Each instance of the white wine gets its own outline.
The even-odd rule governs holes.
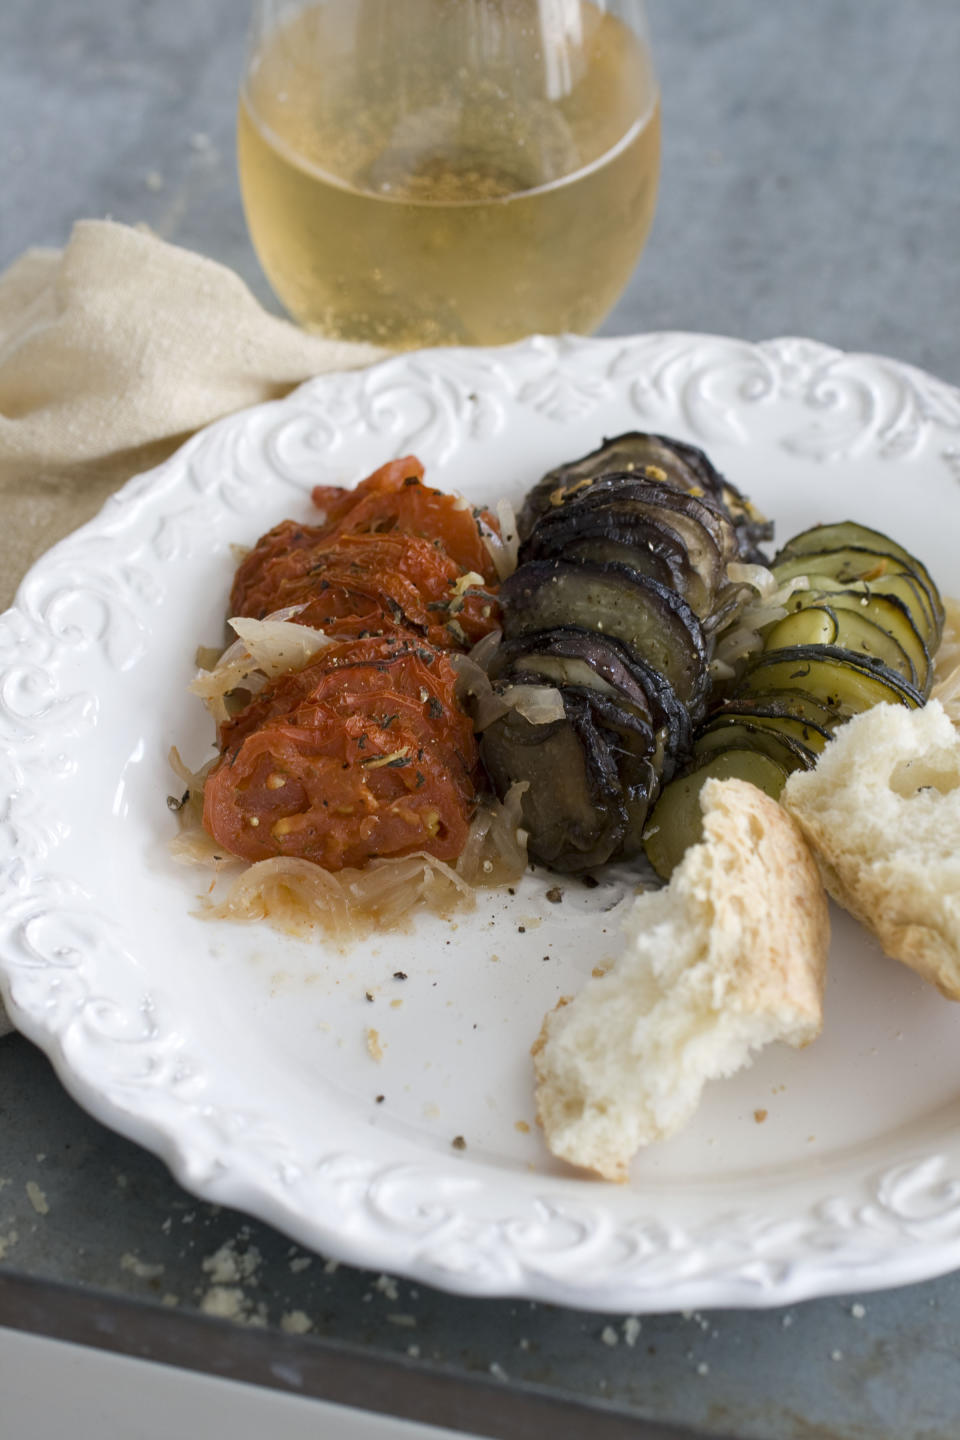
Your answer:
[[[652,223],[659,170],[659,104],[649,51],[625,24],[589,3],[578,6],[583,25],[575,46],[548,47],[539,26],[543,0],[323,0],[272,31],[253,58],[240,99],[238,149],[241,182],[250,235],[269,281],[288,310],[300,323],[335,337],[367,340],[396,348],[438,344],[498,344],[531,332],[590,332],[613,306],[629,277]]]

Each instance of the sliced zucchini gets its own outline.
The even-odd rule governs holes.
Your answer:
[[[866,585],[849,590],[838,588],[826,593],[822,590],[805,590],[794,593],[786,603],[791,612],[822,603],[837,612],[852,611],[871,621],[894,639],[908,657],[915,673],[917,687],[926,695],[932,678],[932,664],[929,651],[903,599],[895,594],[878,592]],[[916,598],[916,591],[906,577],[898,577],[905,581],[912,598]]]
[[[755,714],[792,717],[806,723],[816,725],[830,733],[848,717],[836,706],[832,706],[822,699],[800,689],[769,689],[760,694],[750,694],[726,699],[715,713],[743,715],[749,717]]]
[[[764,636],[764,649],[768,651],[802,645],[838,645],[839,622],[835,611],[827,606],[812,605],[797,611],[774,623]]]
[[[764,649],[768,651],[800,645],[831,645],[857,653],[875,656],[913,685],[918,683],[917,672],[909,656],[895,638],[868,618],[855,610],[823,605],[800,609],[772,626],[764,637]]]
[[[728,749],[754,749],[778,761],[790,772],[796,768],[811,769],[816,762],[817,754],[804,743],[779,728],[769,728],[747,720],[730,717],[722,717],[711,722],[699,735],[693,746],[694,760]]]
[[[913,709],[923,704],[923,697],[911,684],[879,661],[830,646],[812,646],[763,653],[751,666],[734,690],[735,695],[762,695],[774,690],[795,688],[805,691],[849,717],[878,703],[901,703]]]
[[[942,626],[934,600],[917,574],[898,556],[850,546],[843,549],[805,554],[776,562],[770,567],[780,582],[807,574],[810,588],[820,582],[811,576],[826,576],[846,587],[862,582],[882,592],[887,592],[889,581],[898,576],[905,576],[914,582],[917,598],[923,614],[924,638],[931,637],[935,644],[939,643]],[[911,604],[911,614],[917,613]]]
[[[785,767],[769,756],[755,750],[731,749],[709,757],[696,769],[672,781],[662,792],[652,812],[644,840],[645,854],[659,875],[667,879],[690,845],[698,843],[703,837],[700,791],[708,778],[726,779],[736,778],[748,781],[775,799],[779,798],[788,774]]]
[[[847,521],[826,525],[816,526],[793,537],[782,547],[773,564],[790,557],[842,548],[856,547],[863,548],[894,556],[905,562],[907,566],[918,578],[933,601],[939,627],[944,624],[944,612],[938,588],[923,563],[914,555],[885,534],[852,521]]]
[[[715,719],[728,719],[745,723],[752,729],[759,728],[772,730],[797,742],[815,757],[821,753],[831,738],[831,731],[824,725],[786,713],[758,709],[754,706],[747,706],[739,711],[732,708],[741,702],[731,702],[730,713],[724,712]]]

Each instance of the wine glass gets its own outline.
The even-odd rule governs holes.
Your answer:
[[[532,332],[590,332],[620,297],[647,237],[654,213],[659,167],[659,95],[640,0],[261,0],[256,5],[239,106],[238,157],[244,205],[252,242],[274,291],[296,321],[323,334],[401,349],[426,345],[502,343]]]

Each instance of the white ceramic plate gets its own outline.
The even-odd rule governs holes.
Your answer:
[[[0,625],[4,889],[0,901],[0,988],[19,1027],[47,1051],[71,1092],[101,1120],[159,1153],[189,1190],[255,1214],[327,1254],[472,1294],[513,1294],[614,1311],[781,1303],[817,1294],[895,1284],[940,1273],[960,1263],[960,1014],[837,913],[824,1037],[802,1054],[776,1046],[731,1081],[711,1086],[695,1122],[678,1138],[642,1154],[626,1187],[581,1180],[549,1159],[534,1124],[529,1047],[547,1010],[617,948],[617,882],[590,891],[568,884],[561,905],[544,902],[547,879],[531,875],[513,897],[499,892],[454,926],[422,918],[413,933],[376,940],[347,954],[194,915],[203,879],[169,861],[168,747],[175,742],[197,763],[212,739],[201,705],[186,693],[195,646],[220,638],[234,542],[248,542],[284,515],[308,516],[313,483],[353,483],[388,457],[416,451],[432,481],[478,500],[521,496],[545,469],[629,428],[657,430],[696,442],[776,520],[780,537],[819,520],[859,518],[921,554],[946,592],[960,590],[960,393],[906,366],[791,339],[757,346],[728,339],[664,334],[606,341],[536,340],[503,350],[434,352],[394,359],[366,373],[316,380],[287,398],[214,424],[159,469],[128,484],[95,521],[50,552],[32,571]],[[384,1056],[370,1058],[367,1029],[377,1029]]]

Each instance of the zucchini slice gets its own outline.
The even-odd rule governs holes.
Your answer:
[[[804,743],[779,728],[769,728],[745,718],[731,717],[720,717],[709,724],[699,735],[693,746],[693,754],[696,759],[728,749],[754,749],[778,761],[789,773],[798,768],[811,769],[816,762],[817,754]]]
[[[917,672],[909,656],[895,638],[857,610],[812,605],[798,610],[772,626],[765,636],[764,649],[768,651],[800,645],[831,645],[856,653],[877,657],[913,685],[918,686]]]
[[[798,610],[783,619],[774,623],[764,636],[764,650],[769,651],[801,645],[838,645],[839,622],[836,612],[827,605],[812,605]]]
[[[905,561],[894,555],[853,547],[824,552],[809,553],[775,562],[770,568],[780,582],[808,574],[811,589],[816,585],[812,575],[828,577],[846,588],[860,582],[883,592],[887,590],[889,580],[903,575],[914,582],[919,605],[923,612],[924,638],[930,637],[936,646],[942,632],[938,594],[936,603],[920,578]]]
[[[915,709],[923,704],[923,697],[914,686],[879,661],[831,646],[811,646],[763,653],[751,666],[734,690],[734,695],[762,695],[772,690],[797,688],[811,694],[848,717],[878,703],[899,703]]]
[[[944,611],[938,588],[923,563],[914,555],[885,534],[852,521],[847,521],[813,527],[792,537],[780,550],[773,563],[777,564],[783,559],[811,553],[851,547],[863,548],[900,558],[918,578],[933,602],[939,627],[944,624]]]
[[[798,743],[816,759],[830,740],[832,732],[825,725],[790,714],[748,705],[736,709],[742,702],[731,702],[730,709],[722,711],[711,722],[711,728],[720,720],[736,721],[747,725],[752,730],[759,728],[771,730]]]
[[[644,839],[644,846],[647,857],[659,875],[667,879],[688,848],[702,839],[702,817],[699,800],[701,788],[708,778],[728,779],[735,778],[749,781],[777,800],[787,779],[787,770],[773,758],[756,750],[730,749],[709,757],[696,769],[670,783],[662,792],[653,810]]]
[[[851,611],[870,621],[893,638],[908,657],[915,673],[915,685],[926,695],[932,680],[932,663],[929,650],[902,597],[891,593],[879,593],[871,587],[857,587],[851,590],[837,588],[829,592],[821,590],[805,590],[794,593],[786,603],[791,612],[819,604],[825,604],[836,612]],[[911,587],[910,594],[915,598],[915,592]]]

